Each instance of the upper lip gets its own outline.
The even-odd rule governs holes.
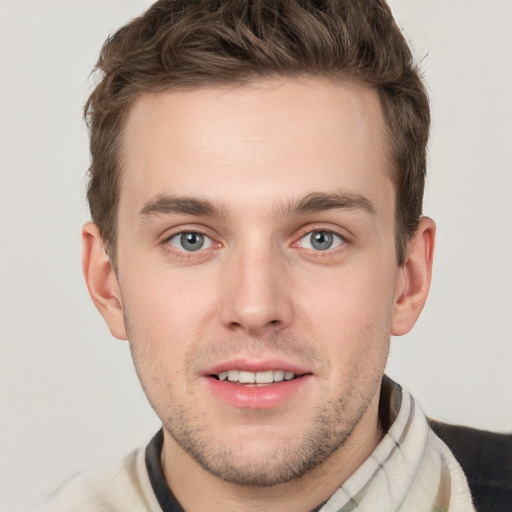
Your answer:
[[[308,369],[292,363],[278,359],[254,360],[240,358],[219,363],[203,371],[203,375],[217,375],[224,371],[235,370],[245,371],[257,373],[273,370],[274,371],[281,370],[287,372],[291,372],[297,375],[302,375],[308,373],[312,373]]]

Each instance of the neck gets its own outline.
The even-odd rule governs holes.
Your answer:
[[[184,451],[176,443],[164,428],[164,444],[162,452],[162,462],[165,478],[175,497],[187,512],[205,511],[205,504],[212,510],[221,510],[228,512],[243,510],[253,512],[266,511],[264,512],[310,511],[328,499],[356,470],[368,457],[383,437],[378,420],[378,394],[343,445],[321,464],[301,477],[285,483],[268,487],[243,486],[222,480],[205,470]]]

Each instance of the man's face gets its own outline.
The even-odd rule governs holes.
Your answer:
[[[190,455],[210,472],[226,480],[246,484],[267,485],[286,481],[321,463],[348,440],[364,438],[364,432],[375,428],[379,388],[387,357],[393,308],[397,296],[398,271],[394,242],[394,191],[385,140],[385,126],[376,93],[358,84],[336,84],[318,79],[270,81],[243,87],[202,89],[158,94],[141,98],[130,111],[124,142],[118,237],[118,278],[119,292],[136,369],[148,398],[164,424],[166,449]]]

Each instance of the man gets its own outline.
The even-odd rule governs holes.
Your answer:
[[[511,497],[509,439],[435,424],[443,442],[434,432],[411,395],[383,375],[391,336],[407,333],[421,313],[430,285],[435,228],[433,221],[421,215],[429,121],[428,101],[408,48],[385,3],[373,1],[160,2],[108,39],[97,65],[103,76],[85,107],[91,133],[91,177],[88,196],[93,221],[83,228],[83,267],[91,297],[116,338],[128,339],[140,382],[164,427],[152,441],[117,464],[76,478],[58,493],[48,510],[380,510],[509,510]]]

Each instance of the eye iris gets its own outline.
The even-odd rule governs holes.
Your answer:
[[[311,238],[310,239],[312,247],[317,250],[327,250],[332,246],[333,242],[333,235],[330,233],[322,231],[318,231],[311,234]]]
[[[200,249],[204,244],[204,235],[197,233],[183,233],[180,237],[180,241],[183,248],[188,251],[196,251]]]

